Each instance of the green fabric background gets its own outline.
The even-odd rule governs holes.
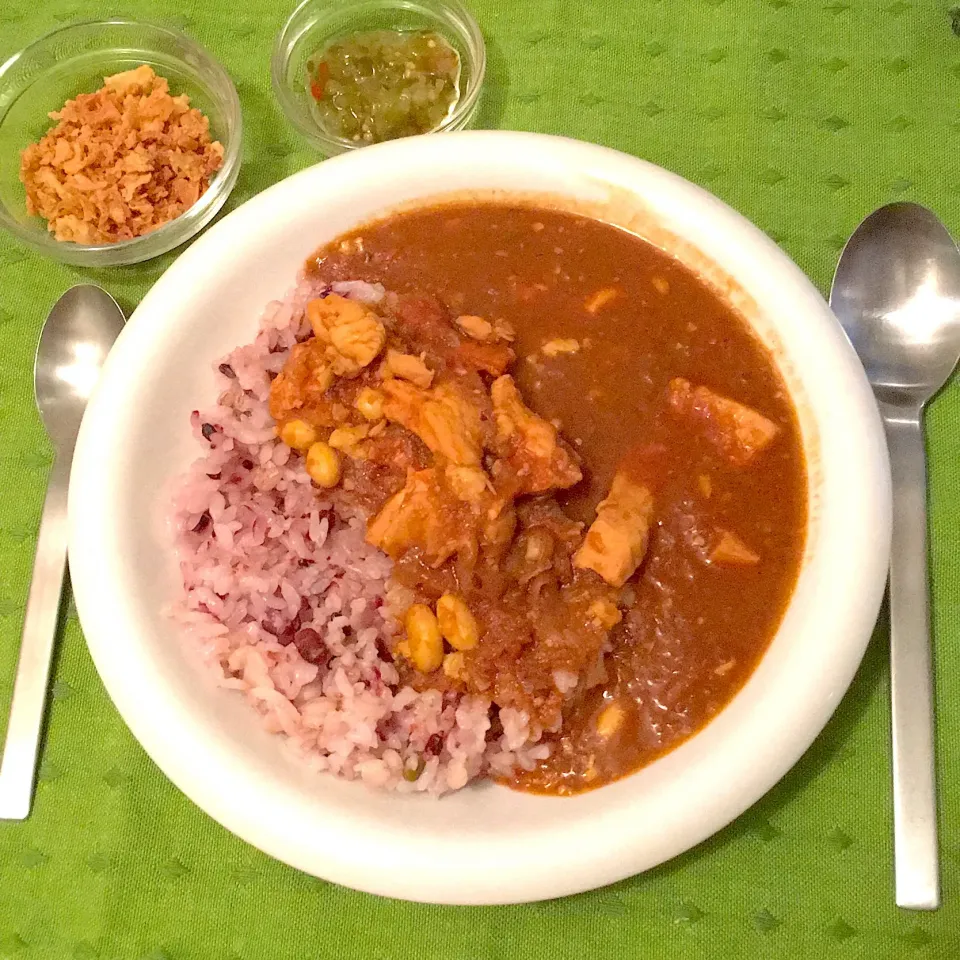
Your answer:
[[[610,888],[546,904],[503,908],[442,908],[385,901],[312,879],[269,859],[221,829],[165,780],[122,724],[93,669],[72,607],[67,612],[34,813],[24,824],[0,823],[0,957],[21,960],[314,960],[486,960],[576,958],[960,958],[960,445],[960,383],[953,383],[930,411],[932,546],[944,907],[930,916],[899,911],[893,906],[886,637],[878,633],[850,693],[817,743],[780,785],[731,827],[672,863]],[[773,236],[825,292],[843,240],[868,210],[897,197],[925,201],[960,233],[960,38],[952,34],[945,0],[471,0],[489,43],[490,72],[480,125],[554,132],[603,143],[654,161],[711,189]],[[5,719],[49,451],[33,408],[31,374],[35,341],[47,309],[68,285],[90,279],[104,284],[129,311],[173,258],[93,274],[45,261],[4,236],[0,238],[0,688],[0,716]],[[317,159],[286,125],[270,93],[269,47],[288,10],[286,0],[246,0],[241,4],[170,0],[119,7],[100,0],[4,0],[0,6],[0,56],[61,21],[119,11],[177,22],[221,59],[237,82],[246,120],[244,168],[228,208]]]

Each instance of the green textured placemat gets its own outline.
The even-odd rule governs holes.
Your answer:
[[[883,636],[879,633],[847,698],[816,745],[782,783],[730,828],[671,864],[604,890],[546,904],[505,908],[439,908],[386,901],[317,881],[275,862],[223,831],[166,781],[123,726],[96,675],[71,607],[56,667],[52,711],[33,816],[24,824],[0,823],[0,957],[21,960],[313,960],[491,960],[575,958],[960,958],[960,507],[960,385],[954,383],[938,400],[929,416],[944,907],[930,916],[900,912],[892,904],[887,677]],[[869,209],[900,196],[928,203],[960,233],[960,39],[951,33],[948,3],[926,0],[471,0],[489,42],[490,74],[481,125],[561,133],[606,144],[657,162],[711,189],[771,234],[825,291],[842,241]],[[0,685],[0,710],[5,717],[49,451],[33,409],[31,373],[35,339],[49,306],[68,285],[88,278],[103,283],[129,311],[171,260],[92,274],[46,262],[5,237],[0,238]],[[287,11],[281,0],[247,0],[242,4],[168,0],[119,9],[178,22],[220,58],[237,81],[246,121],[244,169],[229,207],[317,159],[285,124],[271,96],[268,69],[270,45]],[[5,55],[57,22],[119,10],[106,2],[3,0],[0,10],[0,54]]]

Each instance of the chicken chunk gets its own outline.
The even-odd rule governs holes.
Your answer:
[[[384,504],[380,511],[367,525],[366,541],[396,559],[411,547],[422,549],[426,562],[439,566],[456,551],[457,543],[449,538],[446,517],[449,505],[439,482],[436,470],[430,469],[409,473],[404,487]]]
[[[612,287],[605,287],[598,290],[587,298],[584,304],[584,308],[588,314],[595,314],[601,309],[618,297],[619,293],[619,289]]]
[[[637,569],[646,553],[654,505],[653,498],[648,488],[638,483],[623,471],[616,473],[607,497],[597,506],[597,515],[574,559],[574,567],[596,571],[610,586],[621,587]]]
[[[524,403],[511,376],[502,376],[492,383],[491,391],[496,427],[495,451],[516,479],[516,494],[537,493],[569,487],[581,480],[583,474],[572,453],[561,442],[555,427],[531,411]]]
[[[580,351],[581,347],[580,341],[570,338],[557,338],[546,342],[540,348],[543,354],[549,358],[555,358],[562,355],[574,354]]]
[[[493,339],[494,331],[493,325],[488,321],[481,317],[473,315],[459,315],[454,321],[457,327],[465,334],[479,341],[485,341]]]
[[[386,372],[394,377],[406,380],[423,389],[430,388],[434,375],[421,358],[410,354],[405,354],[395,350],[388,349],[384,366]]]
[[[458,499],[469,503],[480,503],[488,493],[493,491],[489,480],[482,468],[470,466],[458,466],[454,464],[448,464],[445,469],[447,483]]]
[[[273,381],[270,388],[269,407],[270,414],[279,424],[293,416],[319,426],[334,426],[332,406],[325,395],[333,380],[333,374],[323,343],[312,339],[294,346],[283,369]]]
[[[482,449],[480,413],[466,395],[452,382],[442,383],[430,390],[424,390],[402,380],[385,381],[382,388],[384,395],[383,413],[388,420],[398,423],[417,435],[431,451],[458,466],[479,466]]]
[[[430,397],[429,391],[422,390],[407,382],[396,380],[385,381],[382,387],[383,398],[382,410],[385,418],[404,427],[414,433],[418,433],[421,412],[423,406]]]
[[[426,564],[436,567],[455,554],[464,551],[475,556],[479,547],[497,547],[503,540],[512,538],[515,519],[511,504],[501,501],[488,489],[468,503],[459,498],[446,473],[439,467],[409,473],[404,487],[384,504],[379,513],[368,523],[366,541],[396,559],[411,549],[418,549]]]
[[[317,339],[325,344],[327,356],[334,374],[347,377],[354,377],[377,357],[384,346],[386,339],[385,328],[377,316],[364,305],[330,293],[326,298],[311,300],[307,306],[307,315]]]
[[[736,535],[728,531],[720,530],[715,544],[708,557],[708,563],[715,564],[745,566],[756,565],[760,560],[760,556],[745,544],[743,540]]]
[[[478,316],[470,315],[462,315],[455,318],[455,324],[466,335],[478,341],[484,342],[500,340],[511,342],[515,339],[515,332],[510,324],[501,318],[492,322]]]
[[[779,427],[770,420],[751,408],[721,395],[703,386],[693,387],[686,379],[676,378],[670,382],[668,396],[670,407],[679,414],[699,424],[707,441],[734,466],[742,467],[748,465],[753,458],[773,442],[779,432]]]

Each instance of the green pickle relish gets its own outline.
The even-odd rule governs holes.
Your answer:
[[[458,102],[461,63],[459,53],[447,40],[436,32],[378,30],[345,36],[334,40],[308,60],[308,83],[317,123],[326,134],[355,142],[367,144],[425,133],[437,129],[450,114]]]

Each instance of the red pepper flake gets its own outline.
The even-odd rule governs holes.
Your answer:
[[[322,62],[317,66],[316,77],[312,82],[310,88],[311,95],[318,101],[322,99],[324,94],[325,88],[329,78],[329,66],[326,62]]]

